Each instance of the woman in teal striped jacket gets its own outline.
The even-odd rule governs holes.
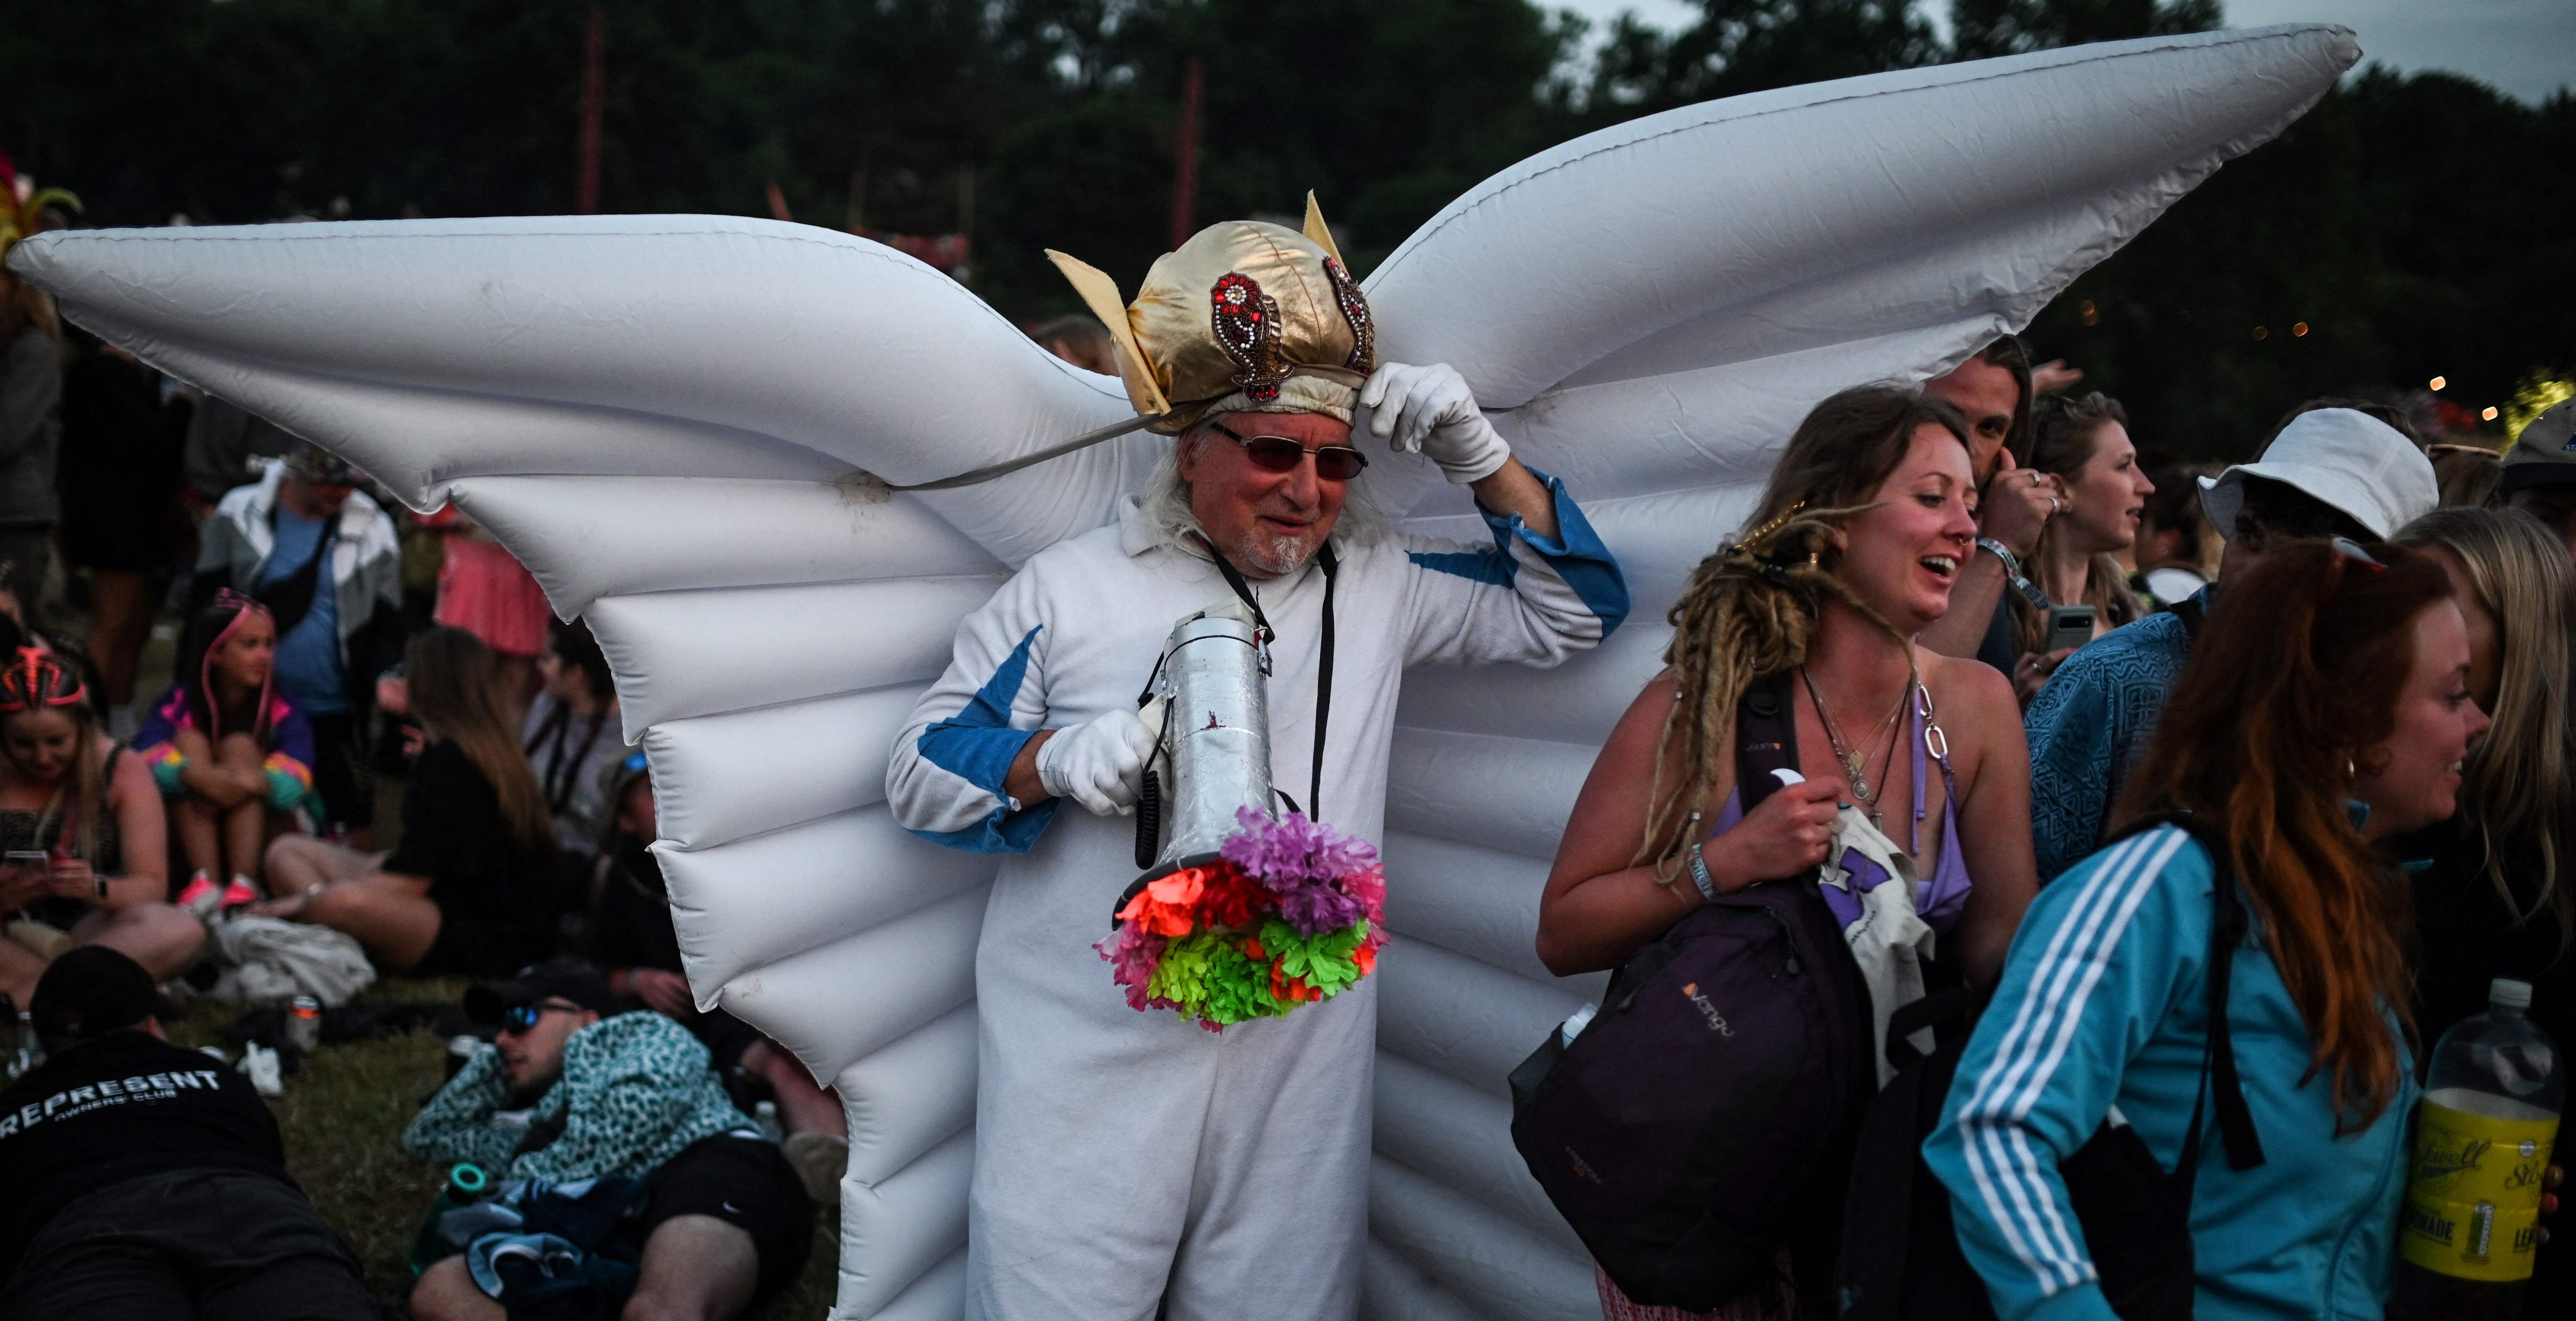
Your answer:
[[[2186,831],[2165,825],[2114,842],[2045,888],[2018,930],[1998,991],[1971,1040],[1925,1159],[1950,1191],[1962,1245],[2004,1321],[2109,1321],[2113,1316],[2059,1169],[2107,1120],[2126,1121],[2166,1171],[2181,1158],[2202,1081],[2214,887],[2232,873],[2251,928],[2230,952],[2228,1023],[2263,1163],[2235,1170],[2205,1120],[2190,1207],[2198,1321],[2381,1317],[2388,1284],[2413,1082],[2406,952],[2411,900],[2377,841],[2451,816],[2467,745],[2489,722],[2468,695],[2468,633],[2444,572],[2420,554],[2335,540],[2288,545],[2268,556],[2220,599],[2127,791],[2122,818],[2180,808],[2228,843],[2224,867]]]

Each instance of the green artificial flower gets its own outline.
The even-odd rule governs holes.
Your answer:
[[[1283,921],[1273,919],[1265,924],[1259,937],[1264,947],[1276,957],[1282,972],[1300,979],[1329,998],[1359,981],[1361,974],[1353,955],[1367,935],[1368,925],[1364,918],[1343,929],[1314,936],[1303,935]]]

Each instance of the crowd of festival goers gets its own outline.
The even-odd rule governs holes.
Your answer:
[[[2046,1271],[2071,1269],[2049,1129],[2114,1106],[2158,1152],[2198,1143],[2214,892],[2231,876],[2250,919],[2233,961],[2234,1066],[2256,1106],[2264,1163],[2200,1162],[2190,1224],[2202,1281],[2225,1280],[2233,1316],[2376,1315],[2389,1271],[2408,1117],[2430,1039],[2486,1006],[2493,977],[2531,983],[2530,1019],[2576,1044],[2576,540],[2576,405],[2546,412],[2509,447],[2423,434],[2400,406],[2325,398],[2292,409],[2249,463],[2189,466],[2111,400],[2007,337],[1923,387],[1856,384],[1807,415],[1741,528],[1709,528],[1710,555],[1671,616],[1685,643],[1612,734],[1574,808],[1539,911],[1538,952],[1560,975],[1618,967],[1714,894],[1812,869],[1852,813],[1965,899],[1934,919],[1944,975],[1991,997],[1923,1156],[1953,1198],[1960,1246],[2007,1318],[2044,1313]],[[410,515],[343,461],[59,321],[41,294],[0,275],[0,914],[0,984],[47,1057],[0,1104],[0,1285],[16,1315],[374,1316],[347,1249],[286,1178],[278,1127],[240,1073],[161,1039],[160,1020],[215,961],[225,923],[252,917],[342,933],[385,975],[464,978],[483,1041],[403,1134],[415,1155],[516,1189],[458,1242],[423,1252],[413,1316],[736,1315],[796,1277],[846,1154],[839,1103],[773,1042],[690,994],[656,856],[653,788],[599,646],[491,536],[453,509]],[[1756,690],[1786,694],[1805,781],[1754,797],[1737,784],[1732,722]],[[1813,1263],[1784,1257],[1779,1278],[1720,1309],[1739,1318],[1831,1313]],[[1068,360],[1106,363],[1100,328],[1076,318],[1033,332]],[[1689,1316],[1629,1299],[1604,1275],[1607,1315]],[[167,684],[142,682],[157,627],[174,643]],[[2530,1315],[2567,1295],[2546,1249]],[[2201,848],[2139,825],[2183,811]],[[1656,842],[1695,831],[1685,876]]]

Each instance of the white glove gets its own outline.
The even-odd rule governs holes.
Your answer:
[[[1462,376],[1446,363],[1422,366],[1388,363],[1380,365],[1362,388],[1359,404],[1370,411],[1368,429],[1398,452],[1419,452],[1439,466],[1450,483],[1469,484],[1497,472],[1511,458],[1508,444],[1485,418]]]
[[[1132,710],[1112,710],[1083,724],[1057,730],[1038,750],[1035,766],[1042,785],[1050,795],[1071,798],[1096,816],[1131,815],[1139,798],[1144,770],[1157,738]]]

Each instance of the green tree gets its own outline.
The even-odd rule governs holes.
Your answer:
[[[1946,49],[1912,0],[1701,0],[1693,22],[1673,33],[1615,20],[1593,64],[1577,65],[1585,25],[1524,0],[942,0],[599,0],[607,21],[602,201],[605,210],[765,214],[772,183],[798,220],[909,233],[971,232],[974,289],[1015,317],[1076,305],[1040,249],[1079,253],[1131,287],[1168,242],[1181,88],[1193,57],[1206,71],[1197,216],[1295,215],[1315,189],[1362,273],[1447,202],[1500,167],[1593,128],[1711,98],[1955,59],[2209,27],[2219,16],[2213,0],[1955,0]],[[2278,141],[2229,166],[2040,315],[2031,338],[2128,402],[2142,440],[2192,454],[2241,455],[2287,406],[2313,394],[2412,389],[2439,372],[2463,404],[2496,404],[2529,371],[2576,369],[2576,98],[2528,107],[2462,78],[2373,71],[2351,80]],[[0,142],[29,173],[83,194],[92,224],[227,223],[286,218],[547,214],[571,210],[586,0],[122,0],[115,4],[22,4],[0,28]]]
[[[2079,44],[2209,30],[2221,25],[2219,0],[1954,0],[1951,11],[1953,35],[1950,57],[1962,61]]]
[[[1931,27],[1909,0],[1700,0],[1701,18],[1688,28],[1668,35],[1646,27],[1626,13],[1613,25],[1592,78],[1587,99],[1599,124],[1720,97],[1940,62],[1944,54]]]

